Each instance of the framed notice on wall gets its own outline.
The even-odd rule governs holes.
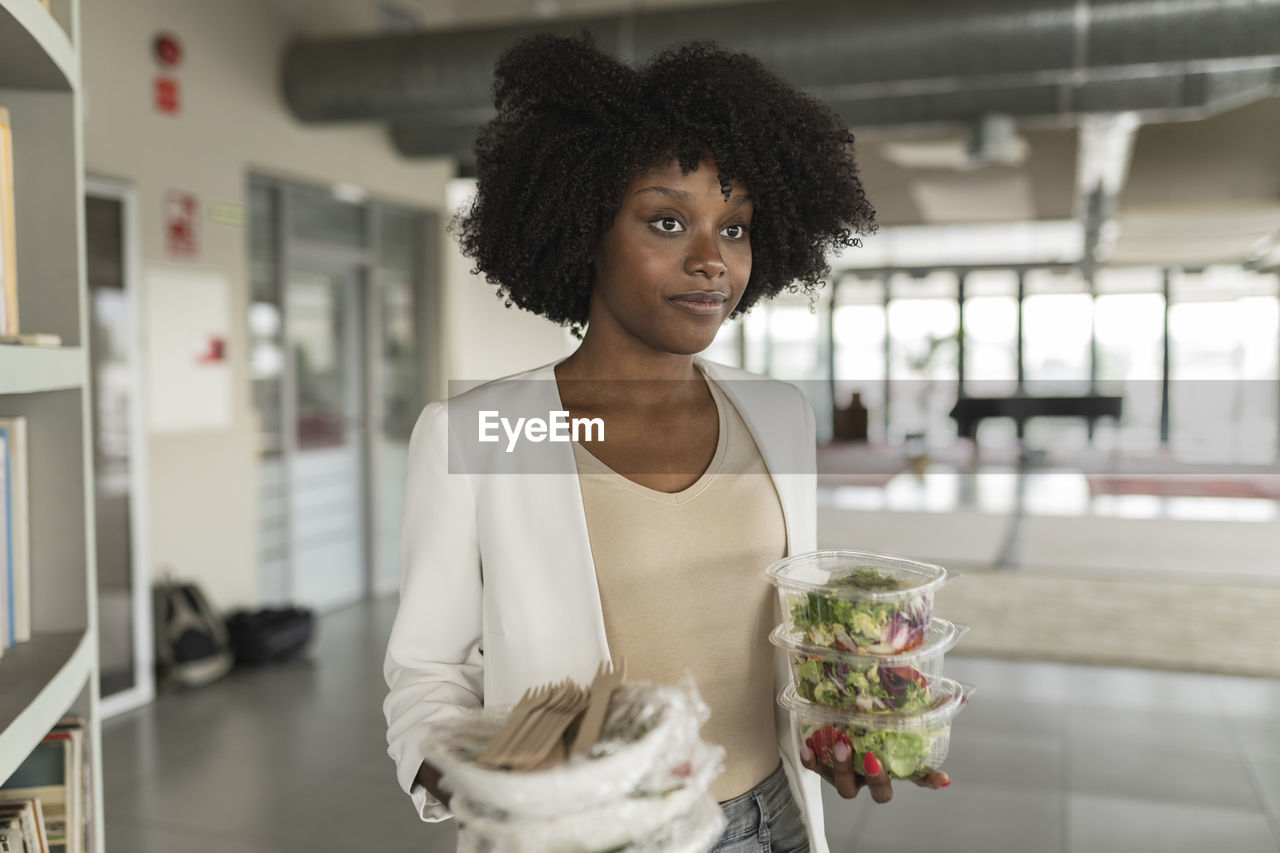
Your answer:
[[[177,190],[169,190],[164,196],[164,220],[166,253],[172,258],[193,260],[198,256],[199,242],[198,226],[199,222],[199,202],[195,195]]]
[[[231,379],[226,350],[229,327],[229,286],[226,278],[216,273],[194,271],[171,267],[158,267],[149,271],[146,278],[145,300],[147,304],[149,353],[145,359],[149,371],[148,406],[151,432],[181,432],[225,429],[231,427]]]

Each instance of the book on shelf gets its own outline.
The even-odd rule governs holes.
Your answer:
[[[85,717],[78,715],[68,715],[63,717],[53,730],[53,734],[68,733],[72,736],[75,758],[70,767],[71,785],[75,785],[75,793],[70,800],[74,808],[74,822],[71,829],[79,835],[78,845],[74,844],[67,849],[85,853],[94,853],[96,847],[93,828],[92,748],[90,742],[91,735]]]
[[[40,801],[36,799],[29,799],[19,803],[0,803],[0,827],[13,827],[12,831],[8,833],[12,850],[24,853],[51,853],[44,827],[44,819]]]
[[[10,507],[9,467],[8,461],[10,440],[6,431],[0,431],[0,657],[10,644],[11,606],[12,595],[10,590],[9,571],[13,564],[10,527],[11,512]]]
[[[0,418],[0,533],[4,546],[0,553],[0,593],[4,606],[3,616],[4,632],[0,637],[0,647],[30,640],[30,546],[29,539],[27,423],[24,417]]]
[[[8,577],[11,558],[9,523],[10,514],[9,505],[8,445],[9,439],[6,432],[0,432],[0,658],[9,644],[10,604],[11,593]]]
[[[14,810],[7,810],[7,807],[0,805],[0,851],[7,853],[30,853],[34,848],[34,843],[28,840],[29,836],[26,820],[21,812]],[[34,821],[34,816],[29,820]]]
[[[0,335],[19,335],[16,253],[14,185],[13,138],[10,113],[0,105]]]
[[[83,720],[58,725],[41,741],[7,781],[0,788],[0,804],[37,801],[43,814],[43,822],[49,853],[85,853],[85,845],[87,824],[85,772],[85,728]]]

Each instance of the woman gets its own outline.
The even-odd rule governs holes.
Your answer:
[[[766,636],[777,619],[775,596],[760,574],[771,561],[815,547],[814,425],[811,410],[796,388],[698,359],[723,322],[786,288],[813,291],[827,271],[825,256],[873,229],[874,214],[858,178],[850,132],[831,111],[781,81],[750,57],[700,43],[665,52],[637,71],[602,54],[586,40],[534,35],[509,47],[495,67],[496,114],[477,139],[478,196],[460,221],[461,245],[506,302],[572,328],[582,344],[565,360],[483,386],[423,412],[411,443],[402,550],[402,596],[386,659],[388,739],[401,784],[427,820],[447,818],[447,793],[417,747],[424,726],[462,708],[513,703],[528,686],[571,676],[585,684],[600,660],[625,656],[632,679],[671,682],[690,668],[712,713],[702,737],[726,747],[726,768],[712,788],[730,822],[718,850],[824,850],[819,775],[848,798],[867,786],[878,803],[892,796],[888,779],[874,761],[858,768],[838,746],[834,769],[817,763],[773,698],[787,671]],[[480,441],[474,417],[503,412],[559,412],[604,423],[605,440],[549,444],[515,459]],[[950,783],[940,771],[919,783],[933,788]]]

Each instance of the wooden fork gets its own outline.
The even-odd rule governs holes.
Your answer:
[[[509,751],[509,765],[518,769],[533,769],[540,764],[563,738],[564,733],[568,726],[586,707],[588,700],[586,692],[570,680],[560,684],[556,699],[540,710],[539,723]]]
[[[616,670],[611,661],[602,662],[589,689],[590,704],[583,717],[572,746],[569,751],[570,756],[585,755],[598,740],[601,733],[612,693],[624,683],[626,675],[626,660],[622,657]]]
[[[536,712],[552,698],[554,692],[552,685],[542,685],[527,690],[509,714],[506,721],[477,757],[477,763],[493,766],[499,766],[504,763],[511,746],[516,743],[523,731],[535,721]]]

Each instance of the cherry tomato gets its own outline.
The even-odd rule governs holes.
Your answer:
[[[852,747],[846,733],[830,725],[824,725],[813,732],[806,740],[806,745],[821,764],[833,765],[832,751],[838,743],[843,743],[848,747]]]

